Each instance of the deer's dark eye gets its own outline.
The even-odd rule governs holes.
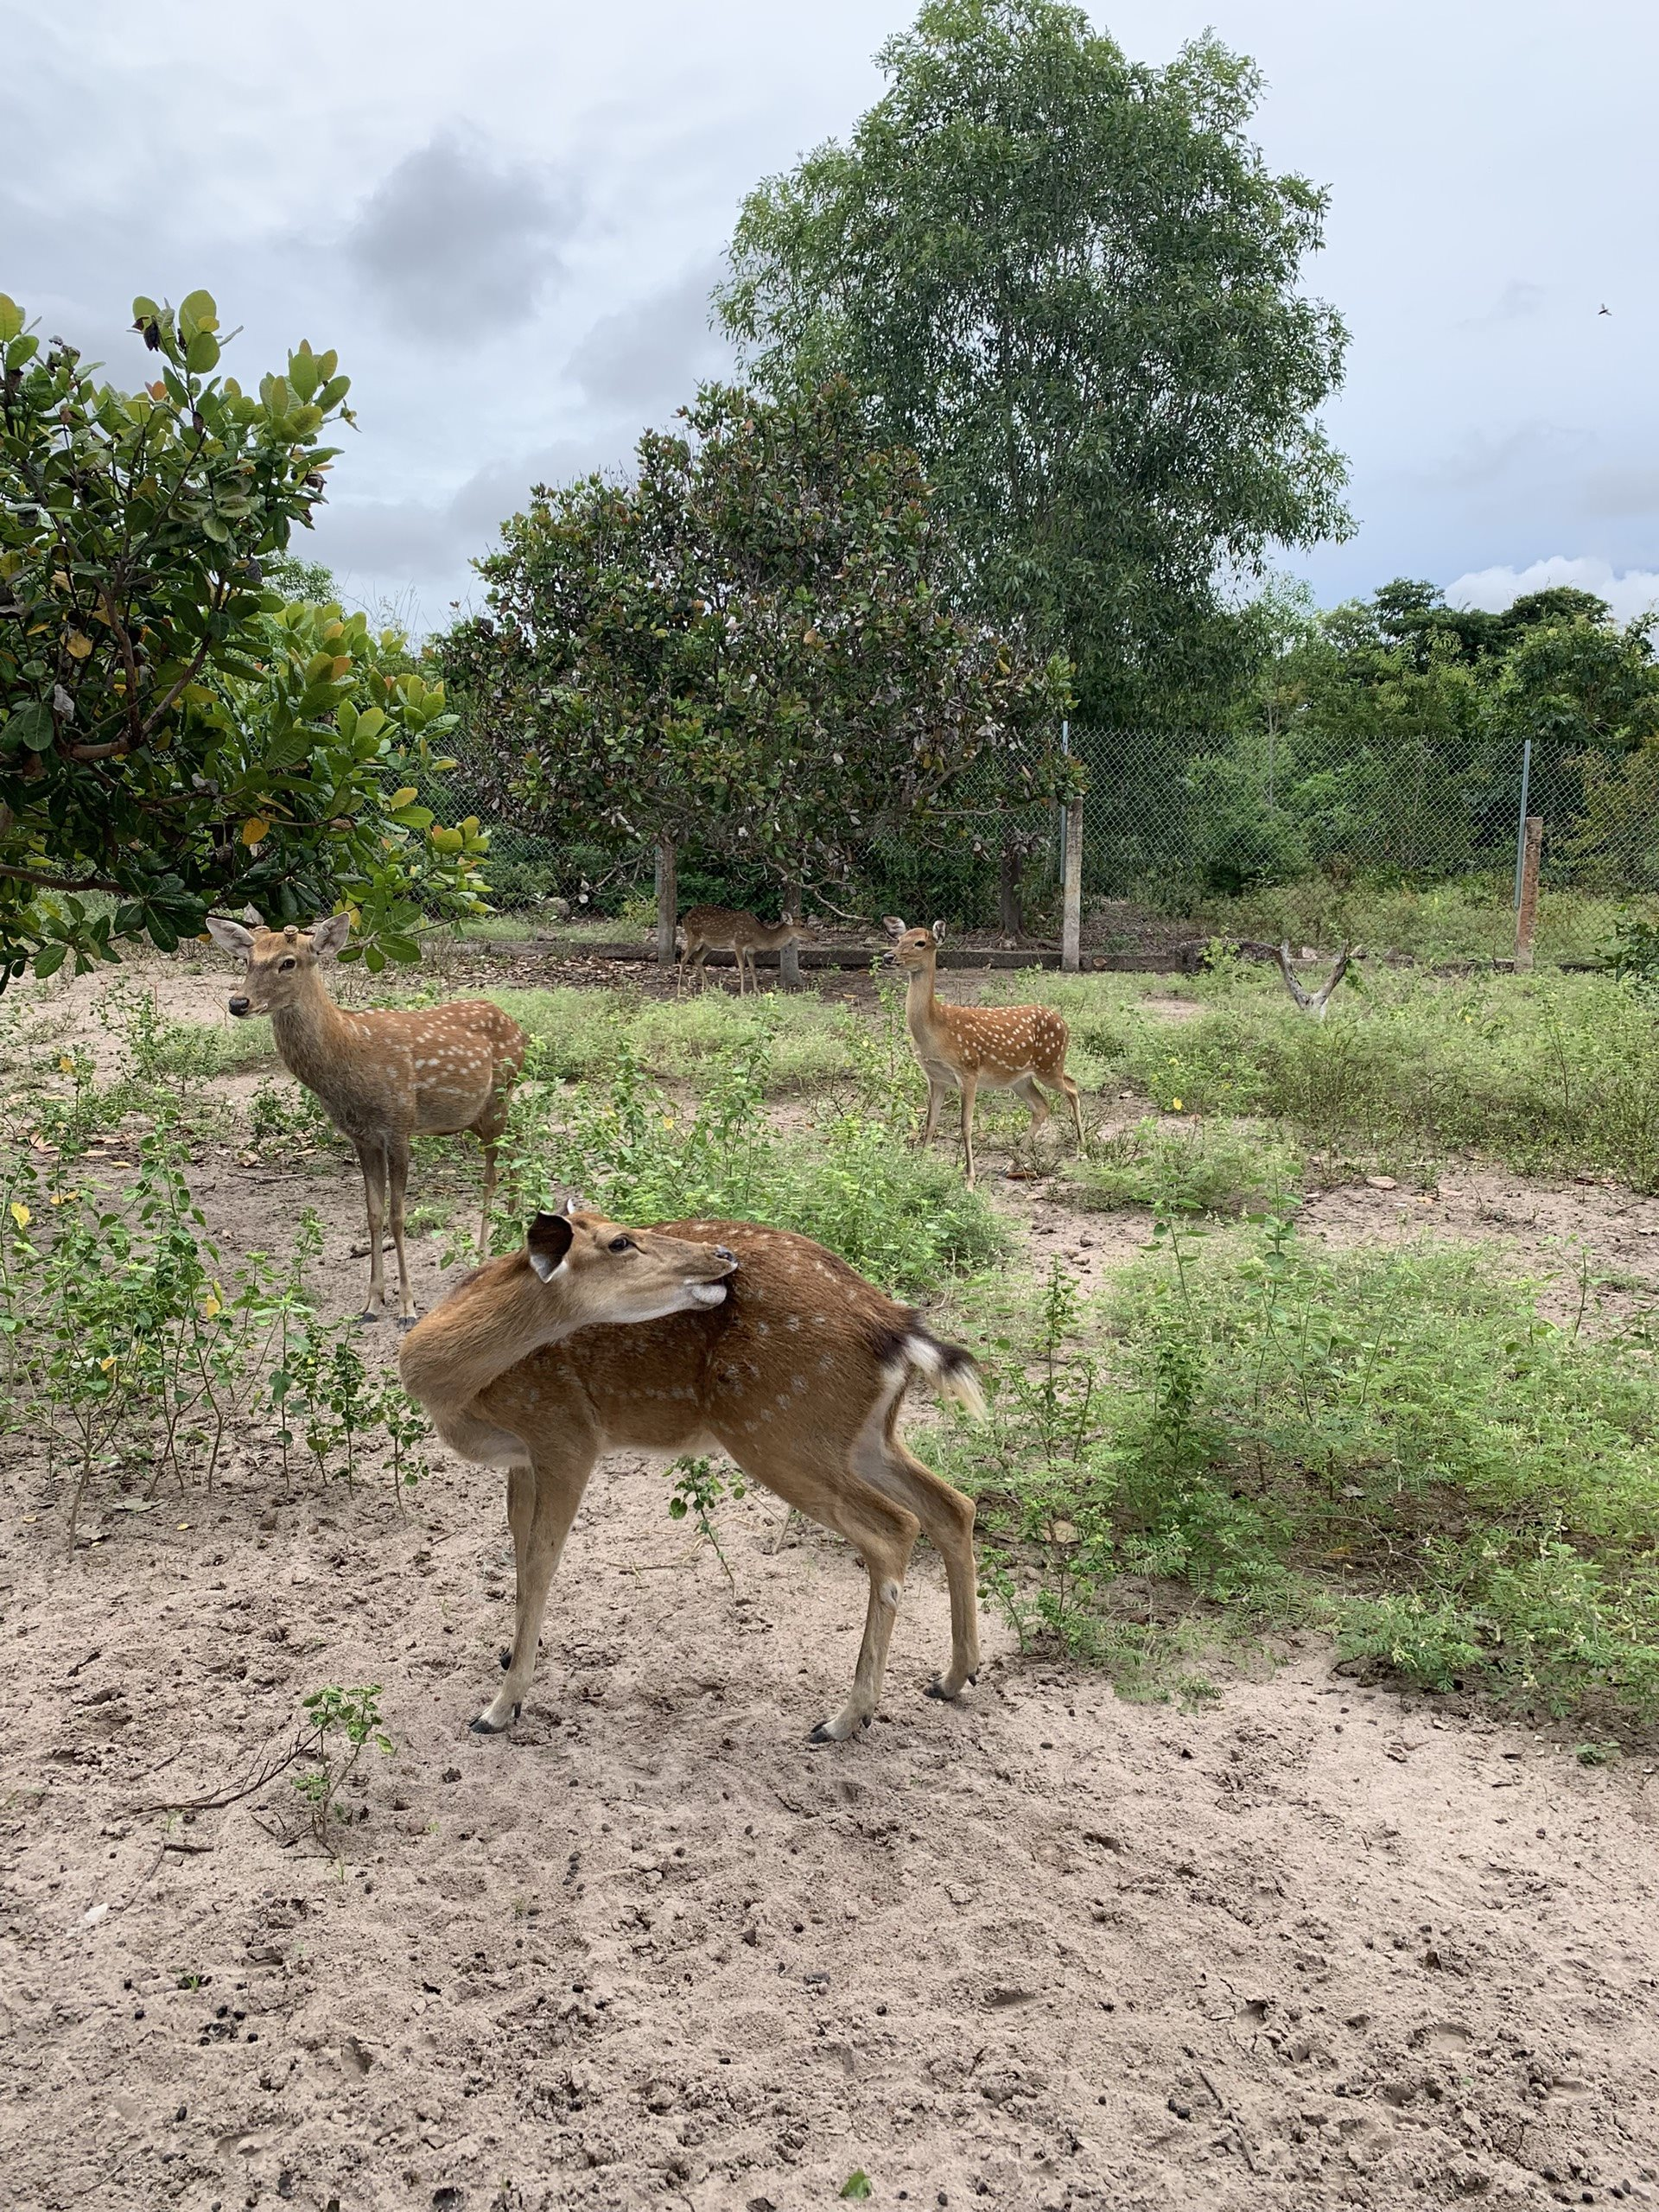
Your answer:
[[[285,957],[278,963],[279,971],[284,971],[290,970],[296,968],[296,963],[293,957]]]
[[[610,1241],[608,1248],[613,1253],[621,1253],[632,1250],[636,1249],[632,1239],[626,1236],[620,1236]]]

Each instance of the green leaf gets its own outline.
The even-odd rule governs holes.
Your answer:
[[[859,2168],[849,2176],[838,2192],[838,2197],[844,2199],[864,2200],[871,2198],[874,2193],[872,2184],[864,2171]]]
[[[0,340],[10,340],[17,337],[22,333],[25,319],[22,308],[7,295],[0,292]]]
[[[218,326],[218,312],[213,296],[204,289],[198,289],[188,295],[181,303],[178,312],[180,326],[209,333]]]
[[[36,955],[34,963],[34,972],[36,977],[44,979],[54,974],[62,964],[69,949],[66,944],[55,943],[45,947]]]
[[[43,753],[52,745],[54,728],[51,713],[43,702],[31,701],[0,724],[0,753],[14,753],[22,749]]]
[[[207,374],[218,365],[220,351],[218,340],[210,330],[199,330],[188,340],[186,349],[186,364],[193,373]]]

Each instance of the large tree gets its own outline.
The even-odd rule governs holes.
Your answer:
[[[359,924],[353,955],[413,958],[420,911],[476,912],[479,828],[437,829],[405,779],[429,765],[429,742],[452,726],[442,694],[397,633],[374,632],[363,615],[267,588],[260,563],[283,552],[323,496],[334,450],[319,442],[329,423],[350,417],[335,357],[302,345],[252,393],[218,373],[221,344],[213,299],[199,290],[173,309],[143,297],[134,302],[135,327],[149,355],[154,379],[131,393],[96,380],[75,349],[55,339],[43,353],[20,307],[0,294],[0,988],[29,960],[45,975],[72,956],[82,969],[140,933],[164,950],[201,930],[207,909],[255,903],[275,919],[348,906]]]
[[[1261,83],[1255,67],[1206,37],[1161,69],[1134,64],[1064,0],[928,0],[912,29],[880,49],[888,89],[843,143],[830,142],[748,196],[739,219],[718,308],[762,385],[778,392],[840,369],[874,400],[883,435],[916,448],[963,549],[969,590],[989,619],[1072,659],[1083,719],[1098,725],[1193,722],[1226,693],[1255,635],[1230,617],[1229,593],[1272,544],[1302,545],[1344,531],[1341,466],[1316,416],[1338,381],[1346,335],[1334,311],[1303,295],[1302,264],[1320,243],[1326,195],[1300,175],[1272,174],[1248,134]]]
[[[628,846],[693,839],[767,866],[779,882],[836,880],[860,845],[883,831],[945,838],[970,771],[973,804],[989,810],[1050,798],[1066,783],[1058,732],[1070,697],[1065,663],[1031,659],[979,620],[955,613],[938,587],[953,565],[952,544],[914,454],[875,444],[854,390],[840,379],[768,403],[739,389],[706,387],[675,430],[643,435],[629,481],[594,477],[536,492],[529,508],[504,524],[500,550],[478,563],[488,588],[488,613],[451,631],[441,651],[454,695],[469,725],[472,773],[480,755],[493,761],[505,804],[567,841]]]

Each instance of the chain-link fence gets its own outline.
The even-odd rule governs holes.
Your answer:
[[[1659,891],[1659,756],[1603,753],[1547,741],[1333,739],[1294,728],[1225,735],[1071,729],[1069,742],[1085,768],[1083,899],[1137,902],[1166,917],[1201,912],[1216,900],[1313,879],[1391,887],[1428,886],[1476,875],[1503,880],[1515,868],[1522,816],[1543,817],[1545,886],[1629,894]],[[887,912],[947,918],[957,929],[1041,934],[1058,930],[1061,830],[1056,807],[999,808],[965,780],[956,807],[913,830],[874,836],[852,849],[845,873],[804,885],[808,907],[864,925]],[[491,902],[501,912],[620,914],[650,895],[653,855],[550,836],[515,818],[495,764],[470,766],[463,751],[457,766],[423,794],[447,822],[476,814],[491,833]],[[785,893],[778,872],[735,857],[717,830],[677,853],[679,900],[776,911]]]

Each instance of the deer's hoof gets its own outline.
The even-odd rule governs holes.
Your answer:
[[[492,1722],[486,1713],[480,1714],[469,1723],[469,1732],[488,1736],[505,1732],[521,1716],[522,1704],[515,1704],[508,1719],[499,1722]]]
[[[362,1310],[352,1318],[358,1325],[364,1326],[378,1324],[381,1318],[379,1311],[372,1306]]]
[[[397,1326],[400,1332],[407,1332],[413,1328],[418,1317],[412,1313],[401,1314],[397,1317]]]

